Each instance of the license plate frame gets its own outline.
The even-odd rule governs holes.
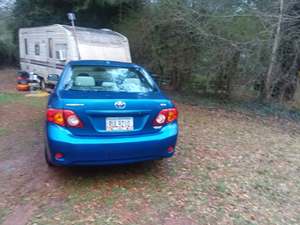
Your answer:
[[[126,132],[133,131],[134,129],[134,121],[133,117],[106,117],[105,121],[106,131],[111,132]]]

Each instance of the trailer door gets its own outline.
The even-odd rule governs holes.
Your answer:
[[[56,71],[56,65],[54,51],[54,41],[52,37],[48,37],[47,42],[47,46],[48,52],[47,56],[48,66],[48,75],[51,74],[57,74]]]

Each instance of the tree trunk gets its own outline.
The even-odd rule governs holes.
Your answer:
[[[240,52],[239,50],[235,50],[235,53],[234,51],[233,56],[228,69],[227,72],[227,88],[226,93],[227,91],[228,98],[232,97],[233,86],[233,82],[236,78],[237,72],[238,74],[238,70],[240,59]]]
[[[122,8],[123,4],[122,1],[119,5],[119,22],[120,24],[123,20],[123,6]]]
[[[275,35],[275,37],[272,51],[271,55],[271,59],[269,67],[266,78],[265,85],[265,90],[264,96],[266,99],[267,100],[271,100],[272,96],[273,88],[273,81],[275,68],[276,62],[277,64],[278,50],[280,45],[281,35],[281,30],[283,21],[284,5],[284,0],[280,0],[280,11],[277,28]]]

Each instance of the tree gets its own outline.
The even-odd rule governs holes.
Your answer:
[[[283,0],[279,0],[279,13],[275,16],[278,21],[276,24],[270,57],[270,61],[265,80],[265,86],[262,94],[266,101],[278,100],[282,102],[286,100],[292,100],[297,87],[298,73],[300,67],[299,58],[299,37],[300,26],[299,19],[299,4],[295,1]]]
[[[14,62],[16,58],[16,47],[13,40],[13,34],[11,30],[9,28],[9,22],[11,19],[11,6],[8,1],[4,4],[3,2],[0,6],[0,30],[5,32],[0,32],[0,65],[1,65]]]
[[[259,33],[265,29],[259,18],[249,11],[251,4],[246,4],[245,1],[217,1],[213,0],[207,1],[181,1],[161,0],[154,3],[148,3],[145,8],[132,19],[125,22],[122,27],[122,31],[126,33],[131,41],[135,56],[134,58],[139,62],[147,64],[152,70],[160,72],[164,80],[170,80],[171,87],[176,90],[180,90],[185,89],[198,91],[211,92],[223,95],[229,96],[234,83],[241,74],[241,71],[249,74],[249,70],[250,60],[253,60],[251,55],[254,51],[254,47],[268,38]],[[248,57],[247,67],[241,64],[240,56]],[[254,68],[261,68],[258,65]]]

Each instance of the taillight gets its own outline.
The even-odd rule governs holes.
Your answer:
[[[79,118],[73,111],[69,110],[64,110],[64,117],[66,121],[66,124],[71,127],[80,128],[84,127],[83,126],[83,125]]]
[[[72,111],[70,110],[52,109],[48,109],[47,112],[47,120],[48,122],[52,122],[61,126],[66,126],[76,128],[82,128],[83,126],[82,122],[81,121],[77,115]]]
[[[47,120],[48,122],[52,122],[61,126],[65,126],[66,125],[65,122],[63,112],[63,110],[55,109],[48,109],[47,112]]]
[[[156,126],[161,126],[172,122],[176,120],[177,120],[178,116],[178,112],[176,108],[171,108],[169,109],[165,109],[161,110],[153,122],[153,125]]]

